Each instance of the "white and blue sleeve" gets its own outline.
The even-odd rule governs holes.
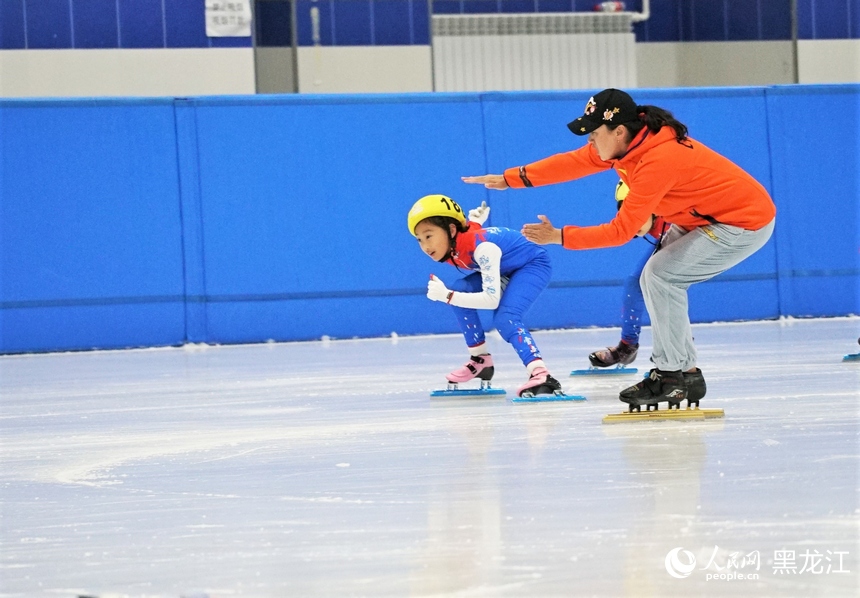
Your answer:
[[[485,241],[477,245],[473,255],[474,259],[480,270],[482,281],[482,291],[473,293],[467,293],[457,292],[453,294],[449,303],[455,306],[474,309],[486,309],[493,310],[498,307],[503,291],[503,278],[500,274],[500,267],[502,252],[497,244]]]

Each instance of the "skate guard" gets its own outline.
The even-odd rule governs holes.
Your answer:
[[[629,422],[651,420],[700,420],[724,418],[724,409],[712,409],[686,408],[684,409],[650,410],[642,411],[629,411],[616,414],[609,414],[603,418],[603,424]]]

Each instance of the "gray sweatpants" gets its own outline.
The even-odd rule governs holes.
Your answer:
[[[688,370],[696,366],[697,354],[693,341],[688,309],[688,289],[690,285],[708,280],[736,265],[760,249],[772,235],[775,220],[760,229],[753,231],[722,224],[704,226],[688,231],[674,224],[665,235],[659,250],[648,260],[640,278],[640,283],[652,325],[653,351],[651,360],[658,369],[670,371]]]

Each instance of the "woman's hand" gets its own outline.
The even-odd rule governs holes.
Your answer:
[[[521,232],[528,240],[541,245],[550,244],[562,244],[562,230],[554,227],[545,215],[538,215],[538,219],[542,221],[538,224],[524,224]]]
[[[482,184],[486,189],[505,190],[510,188],[504,178],[504,175],[498,174],[486,174],[488,175],[476,176],[469,176],[461,177],[461,180],[466,183],[473,184]]]

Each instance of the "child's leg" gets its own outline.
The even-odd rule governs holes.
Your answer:
[[[557,393],[562,391],[561,384],[551,376],[542,359],[541,354],[530,332],[523,322],[523,316],[548,284],[551,276],[551,267],[548,259],[531,263],[511,276],[495,314],[494,324],[504,339],[514,347],[527,369],[530,378],[516,390],[518,396],[523,396],[525,392],[533,395]]]
[[[654,252],[653,246],[649,245],[647,250],[637,262],[635,269],[625,280],[624,289],[624,296],[621,314],[621,342],[616,346],[598,350],[589,355],[589,360],[593,367],[609,367],[613,365],[626,365],[635,361],[638,351],[639,338],[641,331],[642,319],[645,309],[645,303],[639,280],[644,267]]]
[[[494,367],[492,358],[488,353],[485,343],[485,334],[477,310],[452,306],[459,326],[465,338],[471,358],[464,366],[455,370],[446,376],[447,382],[456,383],[467,382],[477,377],[485,381],[491,380],[494,374]],[[454,282],[449,288],[457,292],[480,292],[482,288],[482,279],[480,273],[474,273]]]
[[[655,249],[649,244],[647,250],[638,261],[635,268],[627,278],[624,287],[624,296],[622,308],[621,331],[621,339],[630,345],[638,345],[642,322],[642,317],[645,310],[645,303],[639,280],[644,267]]]
[[[470,353],[474,355],[487,352],[479,349],[479,353],[474,353],[475,349],[483,345],[485,341],[485,334],[477,310],[452,306],[458,324],[464,336],[467,345],[470,349]],[[459,292],[480,292],[482,289],[482,283],[481,274],[476,272],[454,282],[449,288],[454,291]]]
[[[537,360],[541,360],[541,354],[530,332],[523,322],[523,316],[547,286],[551,277],[551,266],[548,259],[533,262],[512,274],[494,316],[494,324],[504,340],[510,343],[517,352],[524,365],[528,366]]]

